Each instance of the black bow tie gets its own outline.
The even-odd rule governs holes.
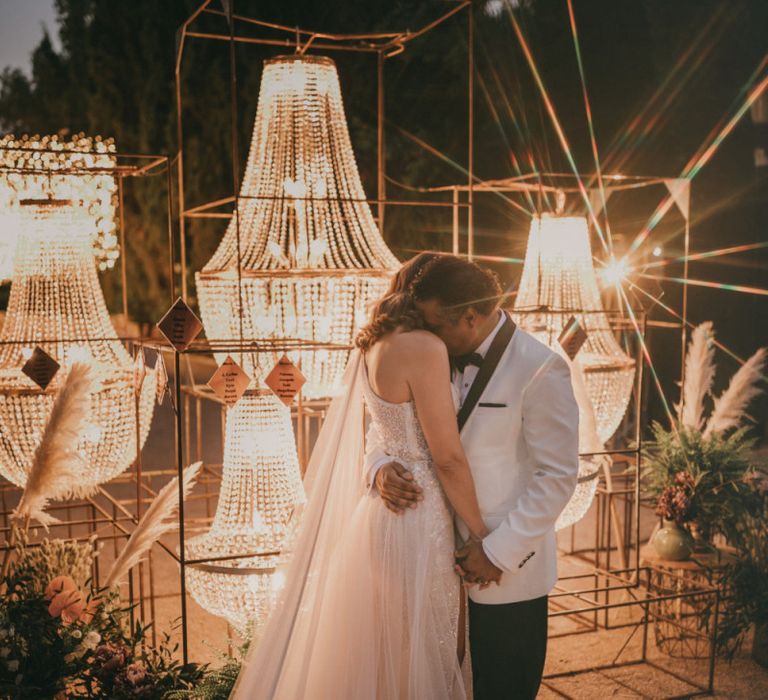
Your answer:
[[[479,368],[483,363],[484,359],[483,356],[476,352],[472,352],[463,355],[455,356],[452,361],[459,372],[464,372],[465,368],[470,365],[473,365]]]

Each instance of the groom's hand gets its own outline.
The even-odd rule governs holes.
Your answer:
[[[488,587],[493,581],[499,585],[503,571],[494,565],[487,556],[480,541],[472,540],[462,548],[455,552],[456,562],[456,572],[468,583],[479,584],[481,589]]]
[[[396,513],[401,513],[408,508],[415,508],[422,499],[422,490],[415,481],[412,473],[402,465],[396,462],[389,462],[381,467],[376,475],[375,482],[380,496],[390,510]]]

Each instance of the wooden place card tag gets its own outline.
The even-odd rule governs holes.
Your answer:
[[[306,379],[296,365],[285,355],[283,356],[274,367],[266,378],[265,383],[273,392],[277,397],[281,399],[286,406],[289,406],[306,381]]]
[[[588,335],[575,316],[571,316],[559,336],[558,341],[570,359],[573,360],[587,339]]]
[[[186,350],[203,329],[203,324],[180,296],[157,325],[157,327],[174,348],[180,352]]]
[[[58,371],[60,367],[59,363],[43,349],[37,345],[29,358],[22,368],[22,372],[26,375],[42,389],[46,389]]]
[[[245,371],[233,360],[231,356],[227,356],[225,360],[208,381],[208,385],[221,400],[230,408],[236,404],[242,396],[250,383],[251,379]]]

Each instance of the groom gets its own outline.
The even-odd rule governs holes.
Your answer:
[[[515,325],[509,315],[497,307],[502,292],[494,275],[474,264],[453,256],[439,256],[427,264],[413,283],[412,292],[429,328],[444,341],[452,358],[452,381],[460,398],[458,418],[461,439],[475,482],[479,504],[490,533],[482,542],[469,541],[467,528],[458,521],[459,532],[468,544],[457,553],[457,570],[471,586],[469,590],[469,628],[475,700],[535,699],[541,681],[547,645],[547,595],[557,579],[555,522],[576,488],[578,465],[578,410],[572,390],[567,361]],[[392,511],[418,506],[420,490],[409,471],[386,456],[376,444],[369,444],[365,455],[369,478]]]

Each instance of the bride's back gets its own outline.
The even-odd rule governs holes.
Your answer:
[[[435,345],[443,342],[429,331],[419,330],[405,331],[398,329],[380,338],[365,354],[365,361],[370,385],[372,389],[380,398],[389,403],[406,403],[414,398],[410,383],[411,374],[417,368],[424,356]]]

